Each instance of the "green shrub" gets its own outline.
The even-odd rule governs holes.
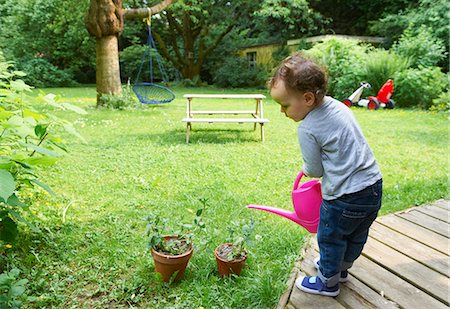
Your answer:
[[[118,96],[119,95],[102,94],[101,98],[102,104],[101,106],[107,108],[112,109],[123,110],[133,106],[139,103],[137,98],[134,94],[131,89],[131,87],[127,86],[128,87],[124,87],[122,91],[122,95]]]
[[[45,95],[41,93],[37,98],[28,97],[26,93],[30,91],[31,87],[25,84],[19,77],[26,76],[23,72],[13,71],[11,63],[0,62],[0,208],[0,240],[12,244],[18,233],[18,221],[34,228],[22,215],[25,211],[29,211],[29,205],[24,203],[23,195],[29,188],[40,187],[52,193],[49,187],[39,179],[37,170],[51,166],[57,161],[60,155],[58,150],[66,151],[66,147],[59,137],[55,135],[55,131],[63,129],[81,138],[70,123],[65,120],[59,119],[46,111],[55,108],[74,111],[80,114],[87,114],[84,110],[68,103],[58,103],[58,97],[52,94]]]
[[[361,81],[361,67],[363,66],[366,53],[371,48],[367,45],[362,45],[358,40],[353,40],[332,38],[318,44],[305,52],[306,55],[311,57],[327,68],[329,78],[328,93],[338,99],[343,99],[349,96],[358,86]]]
[[[448,113],[450,110],[450,93],[447,89],[447,91],[442,93],[441,94],[438,98],[434,99],[431,107],[430,108],[431,111],[437,112]]]
[[[392,41],[399,39],[403,32],[409,28],[414,30],[419,29],[424,25],[433,30],[433,35],[443,41],[445,46],[449,47],[449,16],[450,2],[447,0],[419,0],[417,1],[404,1],[405,3],[409,3],[406,8],[395,13],[382,16],[378,21],[370,22],[371,26],[370,29],[373,34],[384,36],[392,39]],[[428,46],[428,42],[423,42],[424,46]]]
[[[283,46],[275,50],[272,54],[273,61],[278,64],[279,63],[287,57],[289,56],[290,52],[287,46],[288,45],[283,45]]]
[[[239,57],[231,57],[226,59],[221,67],[217,70],[216,75],[212,78],[215,84],[220,87],[230,87],[234,88],[243,87],[257,87],[264,86],[268,75],[264,68],[258,65],[254,67],[249,67],[248,61],[246,59]]]
[[[436,38],[433,34],[431,29],[423,26],[416,31],[413,31],[410,27],[405,31],[397,42],[393,46],[391,50],[395,53],[404,57],[408,58],[412,67],[417,68],[421,65],[425,67],[430,66],[437,66],[440,61],[444,59],[446,55],[444,43],[442,40]]]
[[[442,73],[439,67],[424,67],[420,66],[418,69],[412,68],[404,70],[401,70],[395,74],[394,79],[395,88],[393,97],[398,107],[410,107],[417,106],[424,109],[430,108],[433,104],[433,100],[439,98],[448,86],[446,75]]]
[[[21,308],[24,301],[29,301],[35,299],[27,296],[25,292],[28,281],[27,279],[19,279],[20,270],[14,267],[11,271],[2,273],[0,275],[0,308]]]
[[[52,87],[73,86],[75,83],[73,79],[71,74],[66,71],[59,69],[44,58],[35,58],[24,62],[19,65],[19,69],[23,71],[27,74],[24,78],[24,81],[28,84],[39,88],[48,87]]]
[[[368,94],[376,94],[388,79],[394,79],[394,85],[396,81],[394,78],[396,72],[404,70],[408,68],[409,64],[408,59],[397,55],[389,51],[378,49],[369,52],[366,57],[365,63],[362,67],[361,74],[362,79],[370,83],[372,87]]]

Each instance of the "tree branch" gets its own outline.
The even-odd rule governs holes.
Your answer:
[[[164,0],[158,4],[148,8],[128,9],[124,10],[124,19],[133,19],[144,18],[149,16],[149,12],[148,9],[152,10],[151,11],[151,14],[156,14],[162,12],[165,8],[171,4],[172,4],[173,0]]]
[[[181,26],[173,16],[171,12],[167,12],[166,16],[170,26],[174,28],[180,36],[181,35],[183,34],[183,30]]]
[[[176,59],[169,54],[167,47],[165,43],[159,34],[155,32],[153,32],[153,35],[157,42],[158,42],[159,48],[159,52],[167,59],[174,64],[177,68],[177,69],[181,70],[183,66],[183,62],[178,59]]]
[[[216,48],[225,36],[227,34],[232,31],[235,25],[233,24],[231,24],[218,36],[214,43],[207,48],[203,55],[205,58]]]

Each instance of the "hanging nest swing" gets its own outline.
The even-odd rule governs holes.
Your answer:
[[[175,98],[175,94],[170,89],[166,87],[168,84],[168,76],[163,65],[161,57],[158,52],[154,40],[152,36],[150,19],[151,21],[151,12],[149,9],[149,16],[146,20],[147,24],[148,34],[147,44],[142,57],[140,67],[136,78],[132,88],[133,91],[142,104],[162,104],[172,102]],[[157,62],[162,79],[162,84],[164,85],[154,83],[153,72],[153,60],[152,55],[153,53]],[[149,73],[149,77],[148,81],[140,81],[141,72],[146,61],[148,55]]]

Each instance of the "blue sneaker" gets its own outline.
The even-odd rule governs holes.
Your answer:
[[[311,277],[307,276],[305,277],[299,277],[295,282],[295,286],[302,291],[313,294],[335,297],[340,293],[339,283],[332,287],[328,287],[324,284],[322,282],[318,276]]]
[[[339,282],[342,283],[344,283],[348,281],[349,280],[348,276],[348,272],[346,269],[345,271],[341,271]],[[319,270],[320,262],[320,257],[318,257],[314,259],[314,266],[315,266],[317,270]]]

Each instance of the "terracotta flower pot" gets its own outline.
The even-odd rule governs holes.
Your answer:
[[[152,248],[151,253],[155,263],[155,271],[161,273],[162,277],[165,282],[169,282],[171,277],[177,270],[178,272],[173,282],[177,282],[182,279],[186,268],[191,257],[193,252],[193,248],[191,243],[187,252],[179,255],[167,255],[160,252],[156,251]],[[166,240],[170,239],[177,238],[176,236],[164,236]]]
[[[217,247],[214,251],[218,268],[219,275],[222,277],[232,275],[230,274],[240,275],[241,271],[245,264],[246,258],[247,260],[247,255],[241,259],[228,261],[220,256],[219,253],[222,246],[233,246],[233,244],[222,244]]]

